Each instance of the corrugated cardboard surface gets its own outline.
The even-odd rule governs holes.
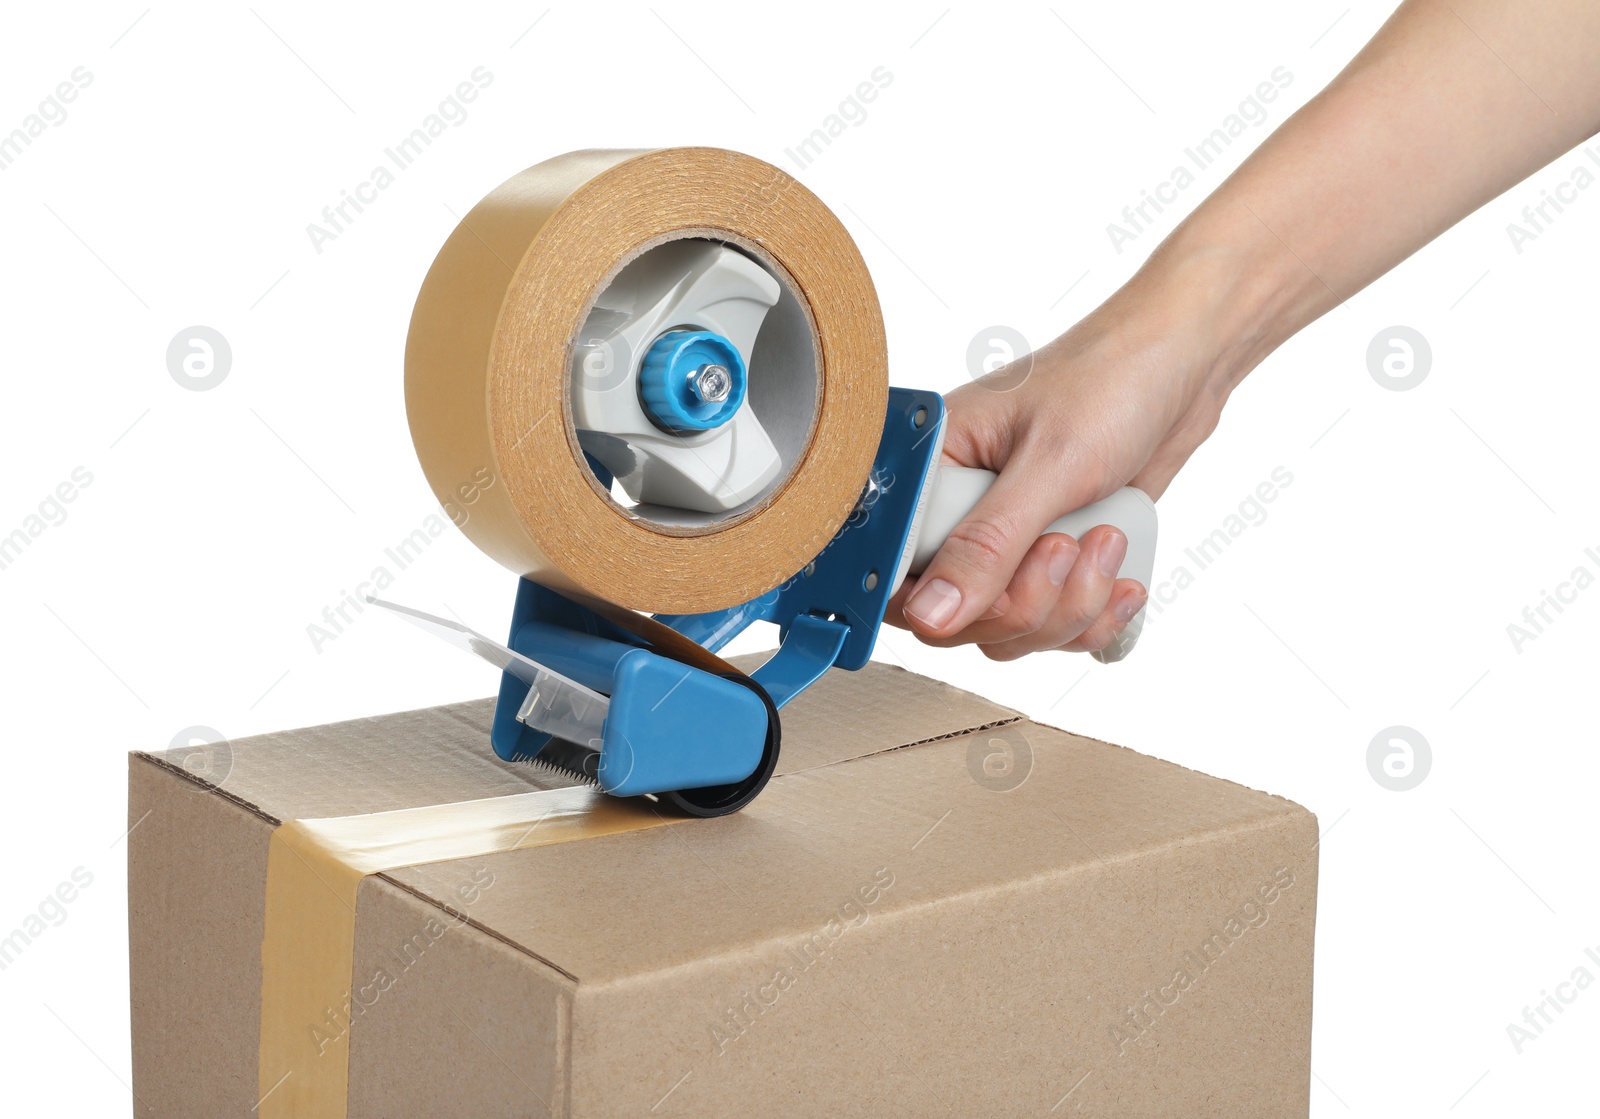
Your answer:
[[[392,872],[367,879],[358,901],[355,987],[372,997],[351,1023],[351,1116],[463,1114],[588,1116],[843,1115],[1293,1115],[1307,1111],[1316,820],[1293,803],[1033,723],[976,696],[876,664],[858,674],[834,672],[785,710],[782,775],[746,810],[732,817]],[[220,794],[147,758],[132,761],[130,822],[151,813],[130,837],[136,1091],[152,1115],[246,1115],[255,1102],[265,841],[276,820],[377,811],[526,791],[551,780],[536,768],[501,765],[488,750],[486,701],[234,742],[234,766]],[[1021,785],[1003,792],[980,768],[994,741],[1033,760]]]

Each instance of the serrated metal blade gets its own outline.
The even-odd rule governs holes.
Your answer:
[[[547,771],[569,777],[586,784],[598,786],[599,751],[559,738],[552,738],[536,754],[515,758]]]

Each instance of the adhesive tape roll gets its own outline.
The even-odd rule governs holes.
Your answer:
[[[642,611],[694,613],[724,608],[765,594],[816,556],[849,515],[870,471],[887,402],[887,358],[881,314],[865,262],[841,223],[811,192],[781,170],[748,156],[714,148],[574,152],[537,164],[500,185],[466,215],[442,248],[420,288],[406,348],[406,407],[419,460],[438,499],[477,546],[512,571],[577,597]],[[641,254],[687,238],[731,246],[761,265],[789,298],[790,314],[773,328],[784,351],[814,362],[814,386],[767,418],[772,442],[790,450],[782,472],[756,497],[716,517],[654,519],[616,499],[586,461],[573,420],[573,362],[580,335],[601,292]],[[763,400],[763,344],[758,340],[749,372],[751,401]]]

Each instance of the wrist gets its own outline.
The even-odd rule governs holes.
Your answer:
[[[1160,308],[1161,328],[1187,351],[1197,390],[1224,400],[1244,377],[1289,337],[1335,304],[1336,300],[1319,278],[1245,204],[1228,202],[1219,196],[1209,200],[1174,231],[1144,265],[1127,288],[1141,290],[1141,303]]]

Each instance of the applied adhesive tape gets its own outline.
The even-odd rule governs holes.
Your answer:
[[[784,172],[752,157],[715,148],[573,152],[531,167],[499,186],[465,216],[440,251],[419,292],[406,349],[407,410],[420,462],[435,494],[477,546],[509,569],[618,617],[622,610],[696,614],[752,600],[792,576],[821,551],[850,513],[870,471],[888,399],[886,344],[876,295],[864,261],[842,224],[810,191]],[[706,527],[667,526],[630,515],[601,488],[579,450],[570,410],[573,347],[596,297],[623,266],[651,247],[690,236],[731,242],[765,263],[808,311],[819,368],[818,408],[808,441],[784,482],[756,506]]]
[[[615,799],[585,787],[538,791],[502,797],[336,818],[287,821],[274,830],[269,843],[263,944],[257,1113],[267,1119],[345,1119],[348,1093],[349,1031],[331,1037],[325,1032],[329,1010],[342,1008],[352,995],[357,893],[365,876],[406,867],[620,834],[689,819],[658,814],[640,801]]]

